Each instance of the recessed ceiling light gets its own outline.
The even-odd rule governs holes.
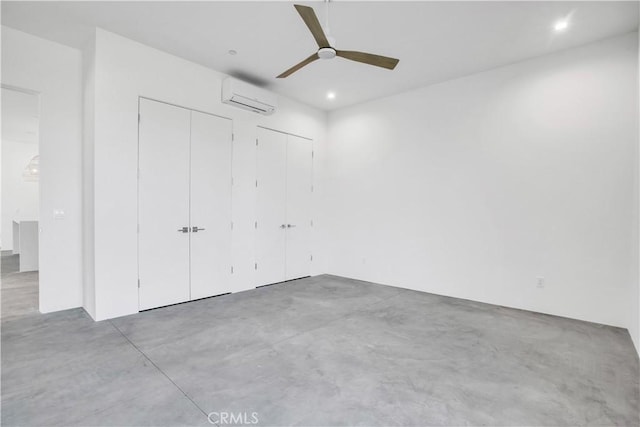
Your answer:
[[[568,20],[565,19],[557,21],[554,25],[554,30],[557,32],[562,32],[566,30],[569,26],[569,24]]]
[[[228,51],[228,54],[233,56],[237,54],[237,51],[232,49]]]
[[[329,100],[335,99],[336,95],[334,92],[328,92],[327,95],[327,99],[331,99]]]

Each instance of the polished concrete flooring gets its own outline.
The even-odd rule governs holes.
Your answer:
[[[179,425],[209,425],[207,413],[217,422],[225,411],[263,426],[305,425],[320,426],[528,425],[532,426],[639,425],[639,380],[638,359],[626,330],[444,297],[325,275],[136,314],[110,321],[93,322],[83,310],[77,309],[45,315],[26,313],[2,318],[2,426]]]
[[[19,255],[11,255],[9,251],[3,251],[0,260],[1,284],[0,293],[1,297],[0,310],[0,315],[3,320],[13,317],[38,313],[38,272],[33,272],[19,273]]]

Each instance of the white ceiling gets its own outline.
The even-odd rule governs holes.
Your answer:
[[[474,73],[529,58],[633,31],[638,28],[638,2],[522,2],[395,2],[330,2],[329,7],[331,33],[337,39],[337,49],[356,50],[399,58],[400,62],[394,72],[341,59],[314,62],[286,79],[274,79],[279,74],[316,51],[317,45],[293,6],[293,2],[55,2],[22,2],[2,1],[2,24],[78,48],[84,46],[93,27],[97,26],[216,70],[243,78],[313,106],[329,110]],[[569,30],[561,34],[553,33],[553,22],[568,16],[571,22]],[[325,19],[325,4],[321,2],[300,2],[314,7],[322,24]],[[334,91],[338,96],[332,101],[326,99],[327,91]],[[234,57],[228,54],[230,48],[239,52]]]
[[[0,100],[1,102],[1,112],[2,140],[27,143],[38,143],[39,107],[39,100],[37,95],[29,94],[13,90],[2,88]]]

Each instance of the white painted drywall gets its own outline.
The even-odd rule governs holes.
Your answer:
[[[424,291],[625,327],[631,323],[628,300],[631,287],[633,183],[638,138],[637,71],[638,37],[635,33],[542,57],[330,113],[327,160],[327,265],[329,273]],[[536,288],[537,276],[545,277],[545,288]]]
[[[232,285],[233,291],[253,288],[255,197],[255,148],[256,126],[261,125],[311,138],[315,141],[317,165],[322,163],[326,128],[326,113],[281,97],[278,112],[273,116],[267,117],[244,111],[221,103],[221,81],[225,76],[217,72],[111,33],[98,29],[96,33],[95,53],[93,170],[94,174],[94,253],[95,311],[92,315],[99,320],[138,312],[137,267],[137,212],[137,124],[138,97],[143,96],[219,115],[233,119],[235,137],[233,159],[234,188],[233,193],[233,216],[234,220],[233,251],[234,281]],[[314,233],[314,273],[324,272],[320,233]],[[316,184],[315,200],[318,217],[315,230],[319,230],[322,224],[319,200],[322,194],[321,177],[319,171],[315,174]]]
[[[12,222],[14,219],[23,220],[38,220],[39,214],[38,197],[39,199],[38,181],[25,181],[22,175],[25,168],[32,158],[38,154],[38,144],[19,142],[8,140],[2,140],[2,163],[1,167],[2,175],[2,250],[13,250]]]
[[[628,328],[637,352],[640,356],[640,138],[636,144],[636,149],[635,158],[636,160],[634,182],[635,186],[634,196],[634,205],[633,228],[632,237],[633,235],[633,249],[634,259],[632,277],[633,275],[631,294],[629,299],[631,307],[631,320]],[[639,39],[638,48],[638,73],[636,79],[636,91],[638,96],[635,102],[640,105],[640,31],[638,34]]]
[[[635,235],[636,241],[636,250],[635,287],[635,298],[636,304],[633,308],[633,318],[636,329],[632,336],[634,340],[635,346],[638,353],[640,356],[640,125],[639,123],[638,155],[636,158],[637,162],[636,169],[636,217],[635,215],[636,225]],[[638,86],[638,108],[640,111],[640,32],[639,30],[638,47],[638,69],[637,80],[636,82]]]
[[[83,306],[90,315],[95,318],[95,272],[94,265],[95,255],[94,226],[94,136],[95,77],[95,30],[83,50],[82,74],[83,78],[83,121],[82,166],[82,207],[83,269]]]
[[[40,238],[39,281],[40,287],[39,308],[42,313],[82,306],[81,169],[82,92],[81,71],[81,52],[77,50],[6,27],[2,25],[1,81],[3,85],[34,91],[40,93],[40,183]],[[62,210],[65,214],[65,219],[54,219],[53,210]]]

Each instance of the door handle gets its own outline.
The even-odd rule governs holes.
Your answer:
[[[285,226],[287,225],[283,224],[278,228],[284,229],[287,227]]]
[[[287,224],[287,228],[293,228],[297,226],[294,224]]]
[[[205,230],[205,228],[198,228],[197,226],[193,226],[191,231],[194,233],[196,233],[196,232]]]
[[[185,227],[187,226],[183,227],[182,228],[177,230],[178,232],[187,233],[189,232],[189,227]]]

